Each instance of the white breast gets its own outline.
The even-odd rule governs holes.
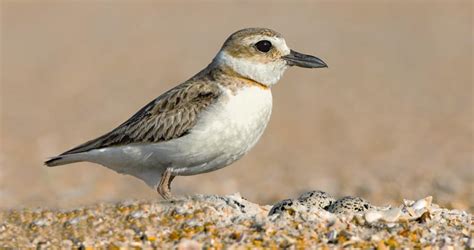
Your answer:
[[[202,114],[200,120],[192,130],[188,138],[183,137],[183,140],[191,140],[195,141],[189,146],[188,153],[209,159],[213,159],[202,166],[197,168],[181,168],[177,166],[176,172],[182,175],[188,175],[211,171],[225,166],[240,158],[252,148],[257,142],[261,136],[270,118],[272,107],[272,97],[270,89],[266,89],[256,86],[251,86],[239,90],[235,93],[227,89],[223,88],[224,94],[215,105],[211,107]]]

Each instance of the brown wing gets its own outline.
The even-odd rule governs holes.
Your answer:
[[[216,84],[206,81],[193,81],[191,80],[175,87],[157,98],[144,107],[129,119],[114,130],[96,139],[89,141],[61,154],[61,155],[85,152],[90,150],[136,143],[158,142],[165,141],[180,137],[186,134],[196,123],[200,112],[211,104],[214,103],[220,94],[220,89]]]

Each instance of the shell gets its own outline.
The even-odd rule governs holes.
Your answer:
[[[433,196],[429,196],[422,199],[416,201],[411,207],[416,210],[427,209],[431,206],[433,198],[431,197]]]
[[[402,210],[399,208],[395,207],[387,210],[383,212],[383,218],[382,216],[383,221],[388,222],[396,222],[401,215],[402,214]]]
[[[365,220],[369,223],[377,222],[378,221],[382,221],[390,223],[395,222],[397,221],[402,213],[402,210],[399,208],[389,208],[391,209],[383,210],[371,210],[367,211],[364,215]]]
[[[364,214],[364,219],[369,223],[373,223],[379,221],[383,216],[382,212],[377,210],[370,210]]]

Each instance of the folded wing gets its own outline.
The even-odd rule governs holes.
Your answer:
[[[61,165],[54,162],[60,160],[62,156],[86,152],[91,150],[137,143],[156,143],[171,140],[182,136],[188,133],[191,128],[196,124],[200,112],[216,101],[219,96],[221,91],[215,83],[211,83],[207,81],[190,81],[177,86],[157,98],[145,106],[129,119],[118,127],[105,135],[82,144],[51,159],[44,164],[49,165]]]

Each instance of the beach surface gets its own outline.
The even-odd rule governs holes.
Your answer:
[[[146,249],[157,248],[200,249],[204,247],[214,249],[247,247],[282,248],[296,249],[326,247],[369,248],[385,249],[392,248],[415,248],[452,247],[447,249],[474,248],[473,235],[472,214],[458,210],[449,210],[432,203],[432,196],[414,201],[405,200],[398,205],[381,207],[375,206],[361,198],[349,197],[334,199],[323,192],[317,191],[303,194],[298,198],[285,200],[273,205],[262,206],[246,200],[238,194],[223,196],[208,196],[200,195],[168,201],[134,201],[115,203],[103,203],[69,210],[45,209],[17,209],[0,211],[0,246],[16,248],[69,248],[90,249],[98,247],[112,249],[137,247]]]

